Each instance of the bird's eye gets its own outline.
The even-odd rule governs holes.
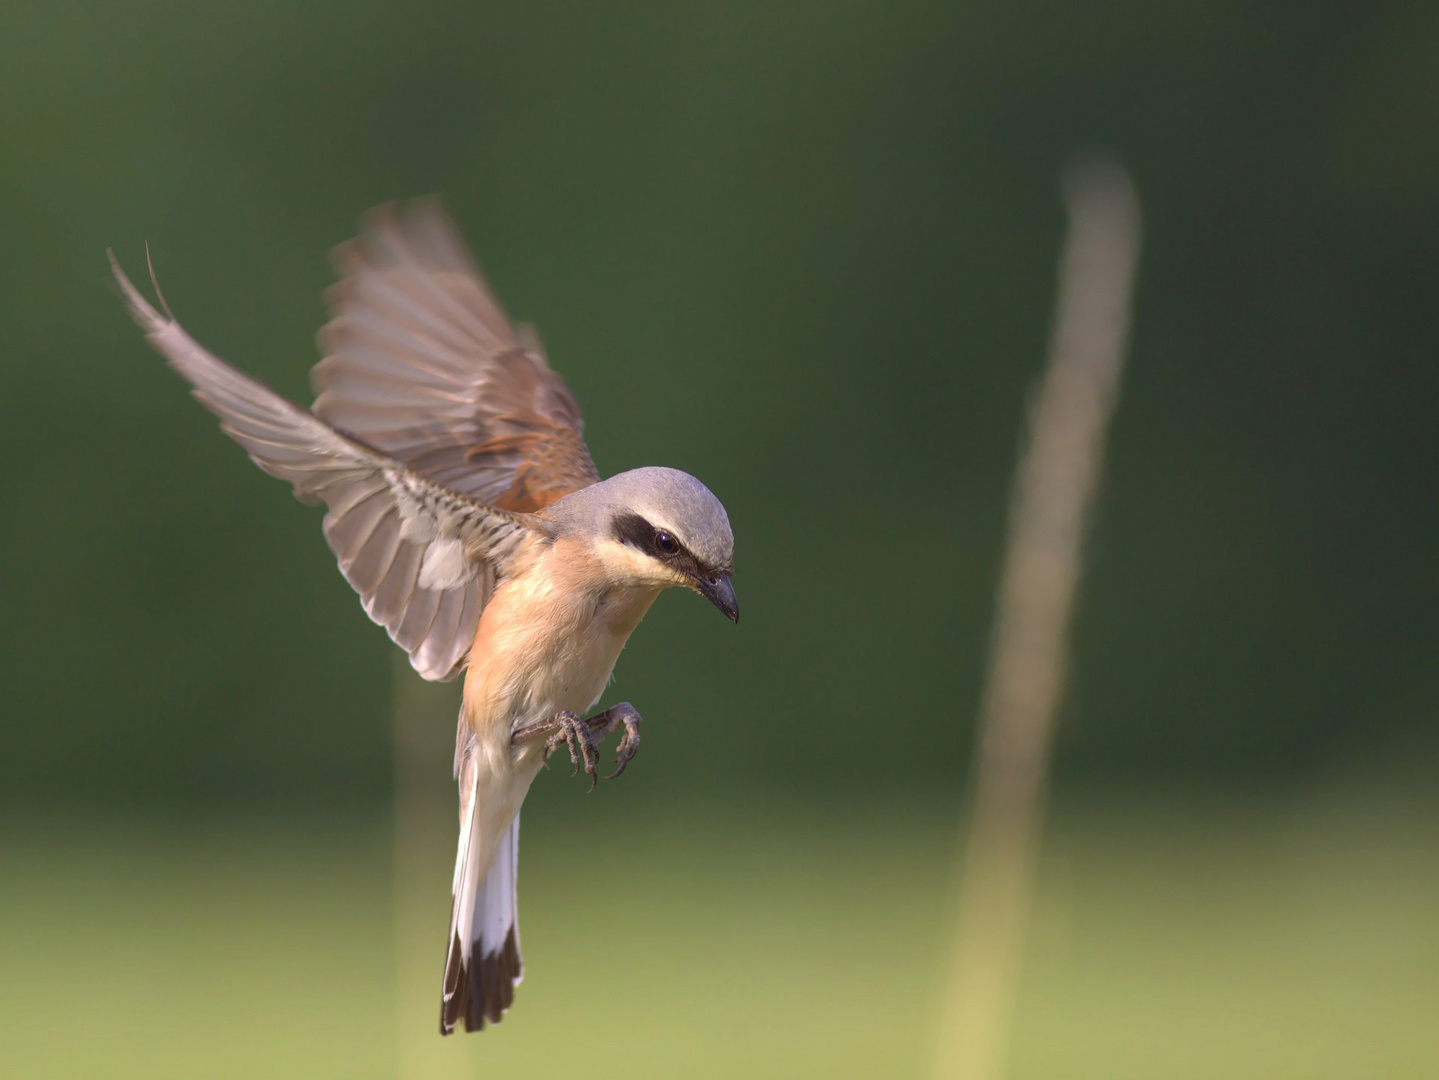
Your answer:
[[[679,551],[680,546],[677,540],[670,534],[660,530],[656,535],[656,544],[660,551],[667,555],[673,555]]]

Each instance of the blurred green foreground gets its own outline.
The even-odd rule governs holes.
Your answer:
[[[952,812],[940,806],[695,805],[682,816],[641,824],[594,797],[579,818],[543,807],[526,822],[521,891],[528,977],[513,1011],[496,1031],[439,1042],[428,1014],[397,1023],[389,827],[279,818],[263,825],[8,823],[0,840],[0,1010],[6,1018],[5,1075],[32,1078],[393,1077],[402,1035],[454,1060],[457,1074],[520,1077],[908,1077],[922,1072],[947,943],[944,894],[954,835]],[[1012,1072],[1014,1079],[1431,1077],[1439,1073],[1439,1043],[1433,1028],[1439,933],[1429,899],[1438,885],[1439,810],[1351,794],[1283,806],[1149,799],[1061,806],[1047,852]],[[439,873],[432,882],[435,988],[449,882]]]

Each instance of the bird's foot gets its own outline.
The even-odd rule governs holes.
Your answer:
[[[584,721],[600,740],[617,728],[623,725],[624,733],[617,749],[616,770],[605,778],[612,779],[621,775],[638,750],[640,740],[639,729],[641,717],[637,710],[627,702],[622,702]]]
[[[585,720],[580,720],[571,712],[563,712],[542,721],[520,727],[512,733],[511,744],[515,746],[544,737],[543,759],[547,767],[549,755],[563,745],[567,745],[577,775],[581,765],[592,780],[590,791],[594,789],[598,779],[597,766],[599,741],[621,726],[625,730],[617,750],[616,769],[606,779],[614,778],[621,774],[638,749],[640,715],[627,701],[607,709]]]
[[[567,746],[574,770],[573,775],[577,775],[581,767],[591,779],[590,791],[596,786],[597,778],[598,742],[587,722],[579,720],[573,712],[561,712],[551,719],[554,729],[545,742],[542,759],[547,767],[549,755],[562,745]]]

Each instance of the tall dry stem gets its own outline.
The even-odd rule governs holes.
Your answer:
[[[1084,524],[1101,472],[1106,431],[1114,407],[1127,343],[1131,289],[1139,243],[1139,207],[1127,172],[1111,161],[1093,158],[1068,169],[1063,187],[1070,226],[1060,266],[1057,311],[1047,367],[1030,410],[1028,439],[1014,483],[1007,547],[997,600],[995,631],[979,719],[968,829],[960,870],[952,964],[932,1073],[936,1080],[1002,1080],[1035,884],[1055,717],[1065,681],[1069,627],[1080,573]]]

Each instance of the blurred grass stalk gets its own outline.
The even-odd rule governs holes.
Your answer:
[[[995,632],[979,719],[968,832],[959,871],[953,953],[932,1074],[935,1080],[1000,1080],[1004,1074],[1034,888],[1056,714],[1066,675],[1068,633],[1080,571],[1085,519],[1101,473],[1105,436],[1116,399],[1128,337],[1130,300],[1140,234],[1140,213],[1132,182],[1120,164],[1094,157],[1068,167],[1063,186],[1069,226],[1059,271],[1057,310],[1047,369],[1030,410],[1028,446],[1020,460],[1012,496],[1008,545],[997,598]]]
[[[396,1042],[399,1080],[457,1080],[473,1075],[471,1041],[463,1035],[443,1039],[439,1033],[439,1000],[456,839],[458,802],[452,779],[454,727],[460,704],[457,684],[428,683],[415,674],[403,652],[394,650],[392,725],[394,756],[393,822],[395,990]]]

